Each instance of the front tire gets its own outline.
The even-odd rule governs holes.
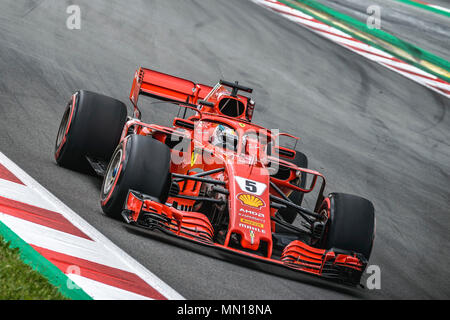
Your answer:
[[[125,200],[130,189],[134,190],[158,199],[162,204],[167,200],[170,184],[170,149],[165,145],[151,137],[136,135],[131,135],[122,141],[116,149],[112,156],[105,174],[101,190],[101,206],[104,213],[109,216],[115,218],[120,218]]]
[[[374,206],[369,200],[353,195],[341,193],[331,193],[324,201],[320,210],[321,213],[328,216],[328,221],[325,228],[324,238],[322,240],[323,248],[328,249],[335,248],[363,254],[367,260],[369,260],[373,245],[375,234],[375,217]]]

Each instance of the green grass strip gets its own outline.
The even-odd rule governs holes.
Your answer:
[[[336,11],[322,4],[312,0],[277,0],[292,8],[296,9],[305,13],[324,23],[344,32],[359,40],[376,48],[386,52],[427,72],[450,83],[450,62],[427,51],[394,36],[382,30],[369,28],[366,24],[354,18]]]
[[[0,220],[0,234],[9,245],[8,249],[4,243],[0,249],[13,250],[17,250],[21,260],[26,264],[46,278],[50,284],[56,288],[61,295],[73,300],[91,300],[93,299],[80,288],[74,286],[72,281],[59,269],[18,236]],[[26,284],[22,284],[29,279],[39,281],[36,277],[25,270],[22,274],[17,274],[17,269],[11,267],[6,261],[7,256],[14,262],[11,252],[5,252],[4,260],[0,261],[0,279],[5,280],[5,284],[0,285],[6,285],[6,281],[10,278],[13,278],[23,285],[25,288],[12,288],[12,290],[17,289],[22,289],[26,291]],[[10,297],[8,292],[1,292],[0,295],[5,299],[27,299],[27,296],[23,297],[15,297],[13,292]],[[36,284],[30,284],[35,295],[46,294],[36,288]],[[58,298],[58,295],[50,294],[47,296],[34,298],[42,300],[47,299]],[[34,295],[31,292],[30,298]],[[4,287],[2,290],[6,290]]]
[[[425,4],[409,0],[395,0],[406,4],[407,4],[415,6],[432,12],[444,15],[448,17],[450,17],[450,12],[433,7],[430,6]]]

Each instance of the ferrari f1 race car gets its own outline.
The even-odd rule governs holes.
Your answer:
[[[292,277],[307,273],[354,286],[359,284],[372,250],[375,226],[374,207],[370,201],[357,196],[341,193],[324,194],[325,180],[322,174],[308,168],[308,158],[294,147],[281,145],[280,141],[296,142],[298,138],[278,130],[269,130],[252,123],[255,102],[248,96],[253,90],[236,82],[221,80],[213,87],[140,67],[135,74],[130,95],[133,111],[132,116],[127,115],[127,106],[118,100],[99,94],[82,90],[73,94],[64,112],[57,136],[54,156],[59,165],[70,169],[94,172],[104,178],[100,193],[101,208],[106,215],[119,219],[124,219],[129,228],[160,236],[221,258],[244,263],[251,267]],[[138,101],[140,96],[146,96],[176,105],[178,113],[170,127],[142,122]],[[313,201],[305,201],[306,195],[313,195]],[[305,202],[312,203],[312,208],[307,208]]]

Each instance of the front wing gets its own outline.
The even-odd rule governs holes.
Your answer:
[[[302,281],[308,280],[304,276],[308,274],[347,285],[356,286],[360,284],[361,277],[367,265],[367,261],[364,256],[356,253],[342,252],[338,249],[329,249],[329,250],[314,248],[299,240],[294,240],[286,246],[279,259],[270,258],[224,245],[214,242],[214,231],[207,217],[199,212],[185,212],[160,203],[154,199],[130,190],[128,195],[122,215],[128,224],[128,228],[139,233],[144,233],[162,240],[178,244],[191,250],[221,259],[234,262],[255,269]]]

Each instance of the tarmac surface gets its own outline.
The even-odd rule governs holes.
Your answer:
[[[341,47],[249,1],[236,0],[218,1],[183,0],[175,1],[77,1],[81,10],[81,30],[69,30],[66,26],[68,1],[5,0],[0,3],[0,150],[102,233],[186,298],[199,299],[450,299],[449,243],[450,217],[450,100],[404,77]],[[357,194],[373,201],[377,219],[375,244],[370,263],[381,269],[381,290],[352,289],[318,284],[313,281],[298,282],[212,258],[131,233],[122,224],[103,215],[99,203],[101,180],[56,166],[53,156],[54,145],[60,120],[70,95],[80,88],[109,95],[127,102],[134,72],[139,65],[207,84],[214,84],[221,78],[253,87],[256,104],[254,122],[269,128],[277,128],[301,137],[301,150],[309,156],[309,167],[324,173],[328,183],[326,192],[343,192]],[[149,105],[143,109],[144,120],[160,123],[175,113],[164,104]],[[421,43],[438,48],[430,38],[421,36]]]

